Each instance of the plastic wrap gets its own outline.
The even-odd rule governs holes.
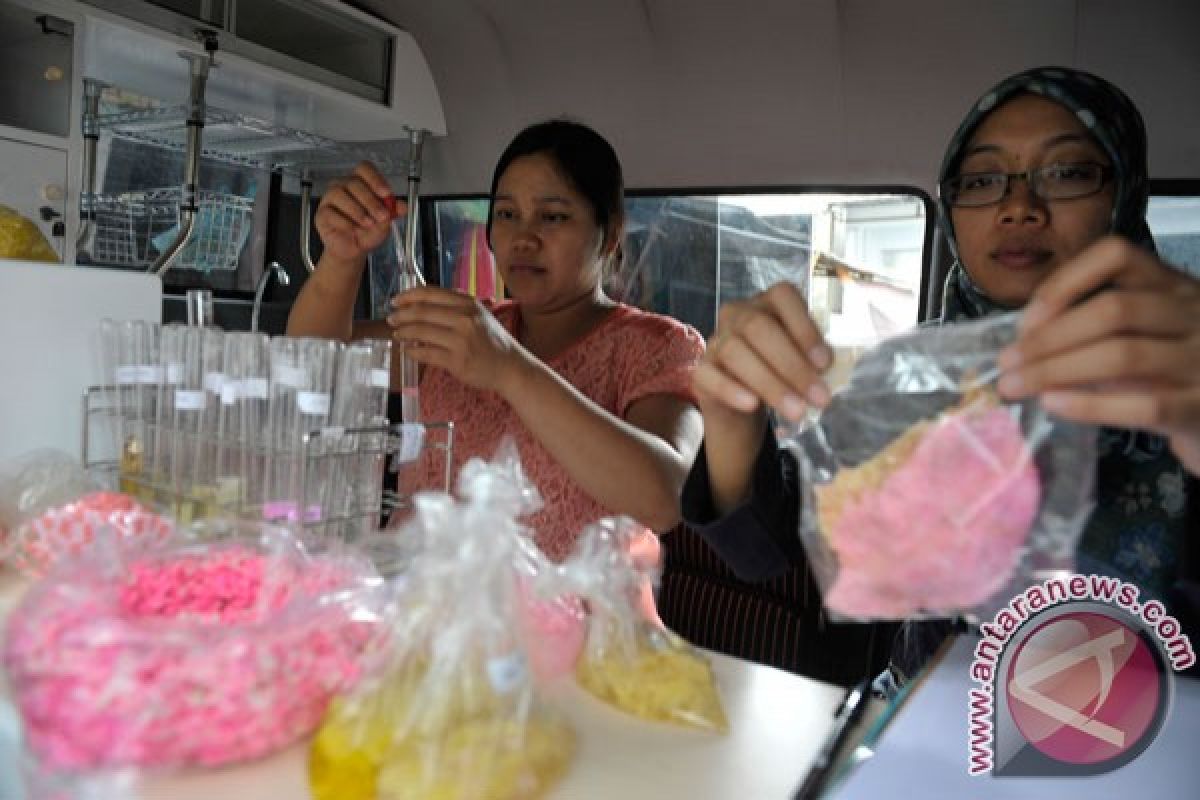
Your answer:
[[[837,393],[825,411],[788,436],[785,443],[798,460],[803,491],[799,534],[829,611],[839,617],[865,619],[955,615],[981,609],[1053,571],[1071,569],[1075,547],[1091,509],[1095,456],[1094,430],[1049,416],[1035,401],[1003,403],[994,389],[998,351],[1014,340],[1017,315],[1009,314],[976,322],[923,329],[888,341],[859,361],[849,384]]]
[[[30,451],[0,464],[0,562],[4,561],[15,545],[14,534],[21,526],[49,509],[63,505],[99,488],[97,484],[80,465],[78,460],[61,451],[47,448]]]
[[[382,647],[384,586],[365,559],[344,555],[309,555],[287,530],[268,526],[246,527],[217,521],[197,525],[155,548],[106,547],[103,541],[33,586],[10,617],[3,657],[32,757],[50,774],[100,779],[107,770],[218,765],[258,758],[290,744],[315,730],[332,696],[353,687],[373,664]]]
[[[394,650],[385,676],[335,704],[313,744],[309,764],[310,785],[317,800],[499,800],[540,797],[567,769],[575,747],[572,729],[538,703],[518,623],[522,582],[532,580],[547,564],[517,520],[541,504],[512,457],[502,457],[492,465],[474,459],[464,466],[459,482],[460,501],[436,492],[417,495],[415,514],[399,535],[416,538],[422,544],[402,580],[403,587],[392,616]]]
[[[62,560],[85,553],[97,537],[109,532],[136,546],[148,546],[166,541],[176,528],[172,521],[147,509],[128,495],[110,492],[89,492],[75,501],[47,510],[18,526],[12,534],[7,561],[28,576],[41,576]]]
[[[575,593],[589,607],[590,619],[586,643],[575,673],[580,685],[595,696],[638,717],[713,731],[728,731],[728,724],[710,663],[697,650],[647,616],[642,597],[649,567],[635,562],[633,540],[643,529],[630,519],[605,519],[584,530],[573,554],[542,582],[543,591]]]

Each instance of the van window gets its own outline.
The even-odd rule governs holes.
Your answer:
[[[1194,276],[1200,278],[1200,186],[1196,186],[1194,195],[1151,195],[1147,218],[1156,247],[1161,257],[1166,261],[1184,269]]]
[[[931,233],[931,200],[916,190],[843,190],[824,192],[798,190],[762,192],[627,192],[626,235],[620,258],[608,280],[610,295],[632,305],[676,317],[711,337],[720,304],[752,295],[780,281],[792,281],[807,295],[814,316],[840,357],[831,382],[838,385],[861,352],[887,336],[911,327],[918,322]],[[440,283],[479,295],[503,297],[503,289],[484,240],[487,198],[472,197],[431,200]]]

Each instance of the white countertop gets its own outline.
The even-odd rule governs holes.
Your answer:
[[[569,682],[549,695],[575,725],[579,739],[578,751],[570,771],[549,796],[555,800],[632,800],[643,798],[786,800],[800,781],[826,734],[843,693],[842,689],[771,668],[715,654],[710,655],[732,731],[724,737],[640,720],[608,707]],[[144,780],[137,790],[139,800],[306,800],[310,798],[305,777],[305,745],[298,745],[266,759],[232,769],[201,771]],[[17,747],[10,731],[6,737],[4,715],[14,716],[4,689],[0,684],[0,775]],[[0,619],[5,618],[22,589],[11,574],[0,574]],[[0,798],[7,800],[4,783],[0,780]]]

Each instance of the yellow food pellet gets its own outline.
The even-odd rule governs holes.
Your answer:
[[[373,691],[350,700],[335,701],[314,740],[309,755],[309,781],[314,800],[524,800],[540,797],[566,770],[575,748],[571,730],[560,723],[535,717],[522,723],[498,715],[505,712],[506,700],[495,695],[477,670],[466,670],[430,687],[421,685],[426,673],[424,665],[411,665],[391,676]]]
[[[582,657],[577,668],[577,679],[584,688],[604,701],[641,718],[674,723],[702,729],[726,732],[729,726],[716,686],[710,664],[675,636],[667,635],[666,647],[652,647],[646,641],[640,644],[632,661],[618,648],[614,648],[603,658]]]

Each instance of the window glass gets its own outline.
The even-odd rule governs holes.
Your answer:
[[[839,356],[830,380],[839,386],[862,351],[885,337],[913,326],[918,322],[927,222],[927,204],[920,195],[893,193],[749,193],[669,194],[629,192],[626,203],[626,235],[620,260],[608,280],[609,294],[632,305],[672,316],[696,327],[706,338],[712,334],[721,303],[747,297],[783,280],[793,282],[806,294],[814,317]],[[432,201],[440,282],[478,295],[503,296],[503,287],[484,239],[487,202],[483,197]]]
[[[1156,247],[1164,260],[1184,269],[1194,276],[1200,277],[1200,196],[1173,196],[1157,195],[1150,198],[1148,213],[1148,220]]]

